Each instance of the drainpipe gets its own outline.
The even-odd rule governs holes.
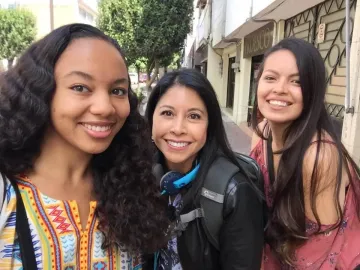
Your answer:
[[[350,84],[350,22],[351,24],[350,17],[350,0],[346,0],[346,85],[345,106],[345,113],[348,114],[354,114],[354,108],[355,107],[351,106],[351,101],[350,97],[351,93]]]
[[[213,3],[211,2],[214,2],[210,0],[208,3],[209,7],[209,15],[210,19],[209,28],[209,35],[211,35],[213,30],[212,27],[212,7]]]

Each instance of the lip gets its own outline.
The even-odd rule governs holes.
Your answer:
[[[187,149],[191,144],[191,142],[186,141],[174,140],[170,140],[164,139],[169,149],[170,148],[172,150],[178,151],[182,151]],[[181,147],[177,147],[170,144],[169,143],[168,141],[179,143],[187,143],[187,145]]]
[[[280,99],[269,99],[265,101],[267,102],[267,103],[272,109],[277,110],[282,110],[286,109],[292,105],[292,103],[285,100]],[[287,106],[282,106],[274,104],[271,104],[270,102],[271,100],[274,101],[278,101],[287,103]]]
[[[81,122],[80,124],[86,133],[91,137],[97,139],[102,139],[106,138],[111,135],[114,124],[114,122]],[[107,130],[103,131],[99,131],[88,129],[85,125],[97,126],[102,127],[111,127]]]
[[[279,98],[267,98],[266,101],[268,103],[271,101],[278,101],[287,103],[289,106],[293,104],[293,103],[285,99]]]
[[[82,124],[86,124],[96,126],[111,126],[115,124],[115,122],[113,121],[83,121],[79,123]]]

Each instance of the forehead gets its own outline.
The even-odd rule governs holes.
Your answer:
[[[108,79],[112,79],[121,75],[127,74],[127,69],[123,58],[117,49],[113,45],[106,41],[100,39],[90,38],[79,38],[81,39],[76,39],[70,43],[59,58],[55,66],[55,77],[62,76],[69,73],[74,70],[88,73],[97,78],[105,80]]]
[[[269,69],[285,73],[290,73],[292,74],[298,72],[298,69],[296,59],[293,53],[288,50],[283,49],[272,53],[266,58],[264,65],[264,71],[268,70]]]
[[[204,102],[196,92],[196,91],[192,89],[185,86],[175,85],[168,89],[166,93],[161,97],[157,105],[158,106],[168,105],[173,107],[176,108],[198,108],[204,110],[205,106]]]

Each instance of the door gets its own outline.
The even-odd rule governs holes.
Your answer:
[[[232,67],[232,64],[235,63],[235,57],[231,57],[230,59],[229,57],[228,74],[227,93],[226,107],[232,109],[233,109],[234,98],[235,84],[235,71]]]

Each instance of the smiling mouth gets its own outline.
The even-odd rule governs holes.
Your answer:
[[[102,126],[97,125],[93,125],[82,123],[82,124],[86,129],[97,132],[104,132],[109,131],[112,127],[112,125]]]
[[[291,103],[283,101],[275,100],[268,100],[267,102],[272,105],[273,105],[281,107],[287,107],[293,104],[291,104]]]
[[[179,149],[187,147],[189,144],[190,146],[190,142],[179,142],[168,140],[164,140],[168,143],[167,144],[173,148],[177,148]]]

